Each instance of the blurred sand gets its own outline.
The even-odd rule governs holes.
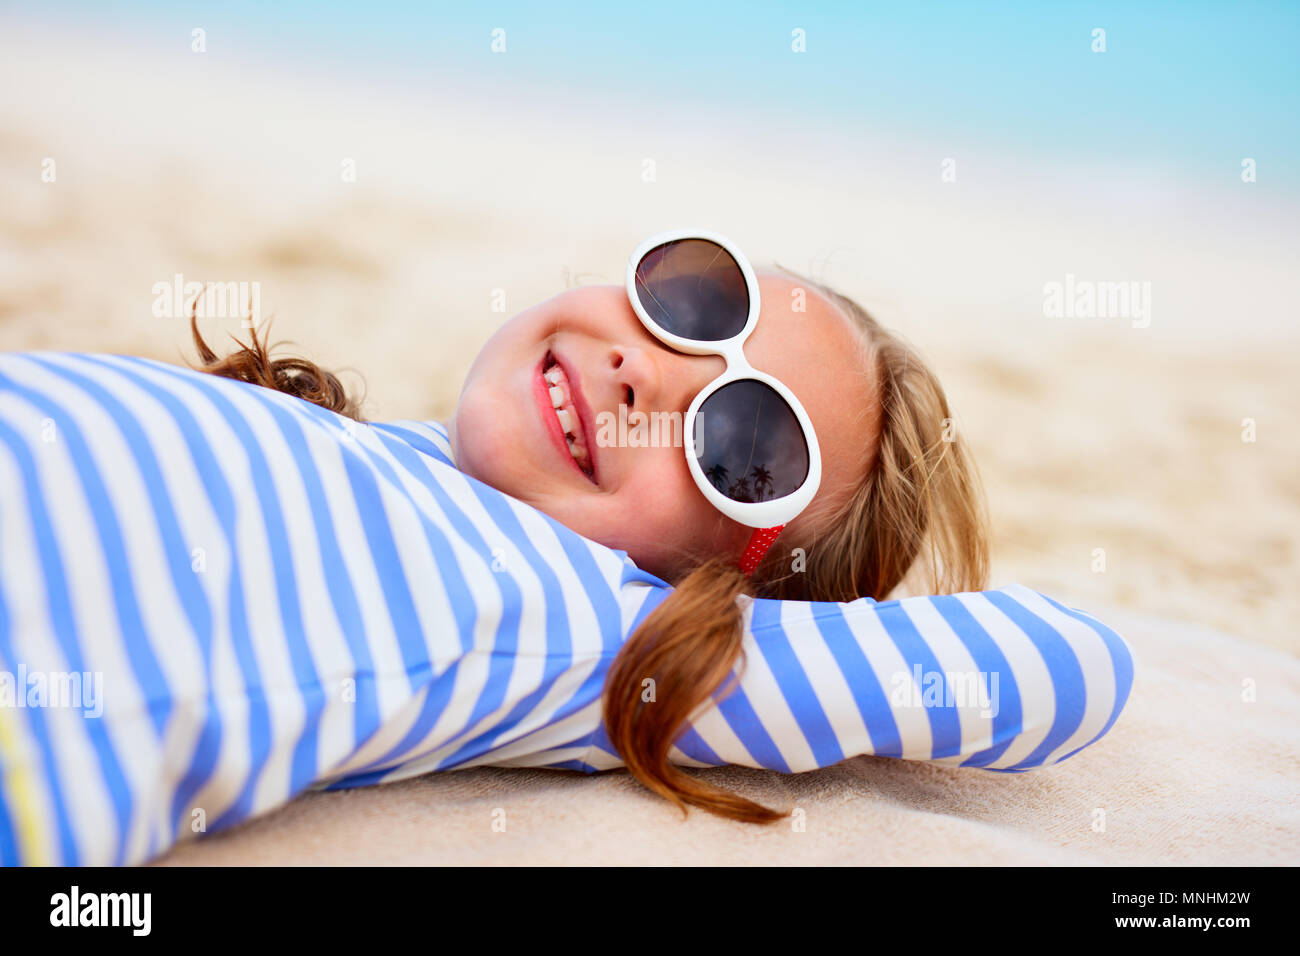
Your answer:
[[[850,152],[857,130],[826,134],[646,124],[635,134],[606,116],[485,109],[456,92],[408,99],[324,87],[266,67],[261,75],[178,52],[144,62],[112,44],[65,34],[57,38],[10,24],[0,65],[0,348],[124,352],[179,362],[192,356],[185,319],[154,318],[152,284],[173,278],[258,281],[274,338],[329,367],[355,369],[368,384],[368,418],[441,418],[451,411],[468,361],[504,316],[491,310],[495,290],[503,290],[509,315],[576,282],[620,282],[627,253],[651,231],[693,223],[727,233],[753,256],[823,276],[901,330],[933,360],[976,451],[994,519],[994,585],[1017,580],[1081,608],[1103,602],[1209,626],[1295,653],[1300,502],[1296,238],[1277,208],[1257,194],[1230,200],[1137,183],[1125,194],[1064,174],[1017,182],[990,157],[971,157],[958,184],[941,185],[932,167],[910,174],[906,152]],[[1155,289],[1152,327],[1134,329],[1127,320],[1044,319],[1041,287],[1071,272],[1090,279],[1149,279]],[[202,326],[214,346],[240,322],[212,320]],[[340,180],[343,159],[356,159],[357,182]],[[41,182],[44,159],[55,159],[57,180]],[[1256,442],[1241,440],[1246,418],[1255,420]],[[1093,571],[1094,549],[1105,549],[1105,570]],[[643,181],[646,158],[655,160],[656,179]]]

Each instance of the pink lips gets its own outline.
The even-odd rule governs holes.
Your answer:
[[[590,426],[591,414],[575,370],[552,351],[548,351],[538,362],[534,370],[533,391],[545,427],[557,451],[574,470],[586,480],[598,485],[599,471],[595,446]],[[593,474],[589,477],[581,468],[570,452],[550,398],[548,386],[543,377],[548,357],[562,368],[569,383],[571,396],[590,458]]]

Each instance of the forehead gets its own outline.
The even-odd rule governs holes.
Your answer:
[[[749,363],[784,382],[802,403],[813,423],[823,458],[823,479],[817,502],[843,500],[858,486],[870,462],[877,442],[879,411],[878,393],[867,342],[853,321],[814,289],[786,276],[759,274],[761,313],[754,331],[744,347]]]

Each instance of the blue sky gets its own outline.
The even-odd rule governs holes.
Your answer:
[[[652,5],[484,3],[179,2],[136,0],[108,5],[89,3],[18,4],[26,16],[51,21],[67,16],[138,36],[186,36],[194,25],[204,26],[212,44],[238,48],[241,56],[417,92],[424,86],[492,89],[540,110],[606,108],[625,99],[637,109],[734,114],[738,123],[765,116],[942,141],[955,148],[997,149],[1043,161],[1125,164],[1183,179],[1231,177],[1245,155],[1255,158],[1275,185],[1300,194],[1300,3],[837,3],[817,5],[750,0],[742,4],[659,2]],[[489,47],[493,27],[505,28],[508,56],[492,56]],[[806,30],[807,53],[791,52],[791,30]],[[1092,52],[1093,28],[1105,29],[1106,53]]]

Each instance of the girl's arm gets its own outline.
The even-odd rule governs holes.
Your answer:
[[[921,596],[880,603],[865,599],[843,604],[753,601],[746,615],[745,660],[738,689],[698,716],[676,745],[686,763],[742,765],[794,772],[824,767],[856,755],[870,754],[1013,772],[1058,762],[1098,739],[1111,727],[1127,700],[1133,677],[1132,651],[1118,634],[1093,618],[1018,584],[997,590],[941,596]]]
[[[672,760],[685,765],[735,764],[790,772],[811,771],[863,753],[1016,773],[1062,760],[1100,738],[1113,724],[1127,700],[1133,677],[1133,652],[1120,635],[1092,617],[1023,586],[1013,585],[996,590],[941,596],[919,596],[881,603],[866,599],[841,604],[762,600],[748,601],[739,687],[699,713],[676,743]],[[526,740],[490,762],[524,766],[553,766],[590,771],[622,767],[622,760],[599,724],[587,738],[565,739],[559,747],[529,751]],[[601,678],[621,643],[671,591],[665,583],[628,565],[617,582],[603,581],[587,589],[596,599],[611,584],[610,600],[625,610],[617,645],[608,643]],[[429,454],[451,459],[442,426],[405,422],[382,426]],[[593,719],[593,703],[583,717]]]

